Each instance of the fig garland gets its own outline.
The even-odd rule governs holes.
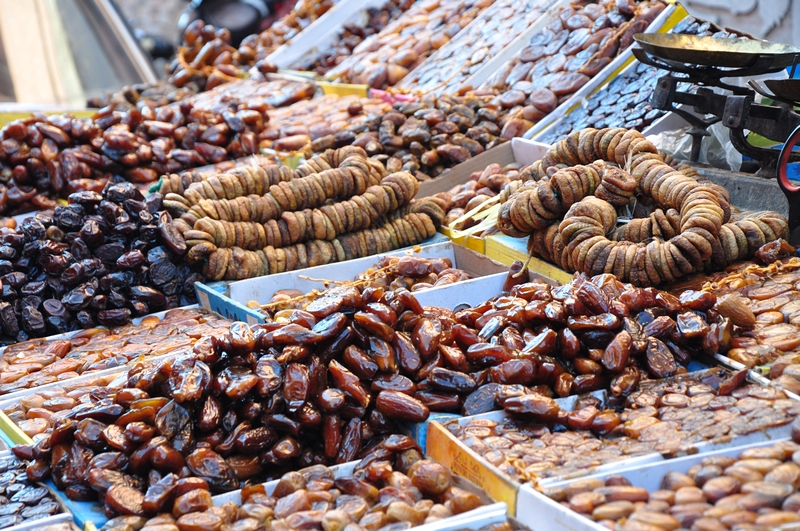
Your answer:
[[[531,179],[509,187],[499,197],[504,201],[498,215],[498,228],[505,234],[516,237],[530,236],[528,247],[530,253],[555,263],[569,272],[580,271],[590,274],[613,273],[623,280],[641,286],[656,285],[677,280],[709,265],[719,270],[738,260],[749,258],[766,242],[789,237],[786,219],[774,212],[733,214],[728,193],[722,187],[697,180],[690,169],[675,169],[664,161],[653,144],[637,131],[614,128],[581,130],[553,145],[543,159],[522,172]],[[627,206],[634,195],[652,199],[658,206],[648,218],[631,220],[624,228],[614,230],[618,220],[615,207]]]

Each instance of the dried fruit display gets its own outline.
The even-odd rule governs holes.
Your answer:
[[[99,110],[92,118],[76,118],[68,114],[49,116],[38,113],[28,118],[11,122],[0,130],[0,171],[6,184],[0,187],[0,213],[14,213],[55,208],[54,198],[66,196],[77,191],[101,192],[107,183],[125,179],[138,184],[154,183],[161,175],[256,154],[258,150],[258,136],[268,121],[270,104],[253,94],[254,85],[243,82],[229,85],[196,100],[188,99],[179,103],[155,108],[148,106],[118,111],[109,106]],[[287,104],[313,95],[313,86],[306,83],[277,81],[259,85],[255,92],[281,95],[270,101],[276,104]],[[221,100],[225,100],[224,108],[219,108]]]
[[[549,134],[537,137],[538,141],[549,144],[553,144],[572,132],[587,128],[620,127],[642,131],[666,113],[651,106],[650,101],[658,79],[664,72],[634,60],[635,65],[626,74],[615,77],[609,84],[593,94],[580,106],[565,116]],[[723,29],[711,23],[687,15],[669,33],[725,38],[736,37],[737,34]],[[679,90],[684,91],[690,87],[687,83],[684,87],[679,84]]]
[[[350,144],[365,149],[368,155],[382,162],[389,172],[404,171],[415,175],[420,182],[439,176],[450,168],[505,141],[523,134],[528,129],[523,120],[495,103],[489,97],[463,96],[447,96],[437,97],[429,95],[416,102],[395,104],[394,110],[369,116],[365,121],[334,133],[319,137],[310,144],[311,151],[318,153],[330,148]]]
[[[494,3],[494,0],[422,0],[376,35],[370,36],[358,45],[350,56],[328,72],[329,76],[338,78],[347,83],[365,84],[373,88],[380,89],[395,85],[411,71],[421,64],[434,51],[442,47],[478,16]]]
[[[473,88],[465,84],[467,80],[530,26],[546,13],[549,8],[555,4],[557,0],[526,0],[522,2],[511,0],[497,0],[477,18],[475,22],[431,55],[426,62],[404,77],[398,86],[412,90],[418,90],[424,93],[447,94],[464,93]]]
[[[309,146],[313,142],[325,137],[324,146],[317,145],[317,152],[322,152],[330,148],[338,148],[352,143],[356,133],[349,133],[348,128],[356,130],[367,127],[373,116],[381,116],[392,110],[392,105],[380,99],[359,97],[355,95],[341,96],[332,94],[309,100],[302,101],[269,112],[270,119],[263,132],[259,135],[260,147],[281,152],[302,150],[309,159],[314,153]]]
[[[615,2],[610,1],[565,7],[552,17],[545,28],[532,36],[526,47],[494,74],[481,88],[499,90],[504,107],[522,107],[525,119],[535,122],[547,115],[579,89],[611,62],[613,58],[633,44],[633,36],[644,31],[665,8],[665,4],[656,1],[636,3],[632,0]]]
[[[736,261],[750,258],[765,243],[788,237],[788,222],[776,212],[732,213],[727,190],[710,182],[698,182],[692,169],[677,170],[665,163],[655,147],[639,131],[607,128],[582,130],[553,145],[543,159],[528,169],[531,179],[515,189],[499,211],[497,225],[503,233],[517,237],[530,235],[529,251],[570,271],[582,271],[588,274],[612,273],[621,279],[643,286],[672,282],[692,273],[706,269],[720,270]],[[614,241],[606,237],[617,225],[617,208],[627,207],[634,195],[656,204],[648,217],[633,220],[615,232]]]
[[[375,267],[357,275],[352,282],[335,282],[336,286],[351,285],[363,293],[367,290],[381,290],[388,291],[402,289],[414,292],[458,282],[472,278],[470,274],[460,269],[453,268],[450,258],[427,258],[408,255],[401,257],[382,257]],[[278,321],[292,317],[292,310],[302,310],[310,303],[326,294],[327,290],[314,290],[308,294],[298,290],[286,289],[276,291],[269,302],[265,306],[253,301],[248,303],[248,307],[260,309],[271,318]]]
[[[478,220],[471,218],[460,219],[467,213],[482,205],[487,206],[496,202],[504,202],[510,194],[511,189],[515,190],[529,175],[525,175],[525,169],[518,163],[509,164],[503,167],[496,163],[491,163],[483,170],[472,173],[467,183],[454,186],[451,190],[434,195],[446,202],[446,215],[443,225],[455,230],[465,230],[477,224]],[[479,232],[474,233],[475,236],[485,236],[498,231],[494,224]],[[503,193],[506,188],[510,191]]]
[[[202,278],[179,259],[186,246],[173,234],[168,213],[161,210],[159,194],[152,194],[146,198],[130,183],[108,185],[103,192],[83,191],[70,195],[70,203],[25,219],[18,230],[3,229],[0,233],[0,277],[3,295],[0,304],[0,341],[6,344],[96,326],[121,326],[133,317],[195,303],[194,282]]]
[[[721,379],[714,374],[699,377],[689,374],[667,380],[642,383],[642,388],[629,396],[622,410],[601,409],[592,397],[581,400],[573,412],[562,411],[552,399],[536,394],[507,398],[504,407],[512,416],[500,422],[483,419],[473,419],[460,426],[457,420],[445,422],[447,429],[465,444],[503,472],[519,480],[536,482],[544,478],[573,477],[590,473],[594,467],[653,452],[671,454],[692,448],[707,441],[723,440],[789,424],[800,411],[800,402],[788,398],[782,390],[751,384],[744,384],[746,370]]]
[[[52,516],[63,513],[64,509],[52,493],[42,485],[29,481],[25,474],[27,463],[9,455],[0,458],[0,482],[2,509],[0,509],[0,529],[3,529],[40,520]],[[35,527],[35,529],[45,529],[44,525]]]
[[[345,25],[339,33],[335,46],[331,50],[320,51],[314,56],[303,58],[289,68],[293,70],[306,71],[312,71],[323,77],[332,68],[336,66],[352,54],[354,49],[367,38],[378,33],[408,10],[417,0],[388,0],[382,6],[366,8],[367,19],[364,25]]]
[[[730,350],[725,351],[725,355],[751,369],[759,369],[775,383],[794,393],[800,392],[800,359],[797,355],[800,339],[796,328],[800,318],[798,309],[796,285],[800,277],[800,260],[796,257],[771,262],[778,257],[780,249],[777,245],[769,244],[759,256],[770,265],[762,266],[751,263],[744,264],[736,270],[712,276],[704,289],[719,296],[716,310],[729,316],[737,326]],[[790,246],[785,246],[782,252],[796,256],[796,250]]]
[[[791,440],[779,442],[772,446],[745,449],[737,457],[725,456],[709,456],[685,472],[671,471],[665,473],[661,481],[661,489],[650,492],[645,488],[636,486],[623,476],[612,475],[604,478],[579,480],[562,488],[545,489],[546,494],[566,507],[611,529],[624,523],[622,529],[666,529],[689,528],[701,530],[746,529],[778,529],[785,525],[800,522],[798,511],[800,507],[800,465],[796,464],[800,456],[800,445]]]
[[[214,507],[206,489],[199,488],[184,495],[176,484],[180,481],[171,473],[160,480],[159,497],[149,495],[151,487],[136,507],[138,511],[119,511],[127,514],[150,515],[165,511],[152,518],[125,516],[112,519],[102,527],[103,531],[129,530],[132,525],[146,529],[156,526],[175,526],[179,529],[219,529],[222,525],[234,529],[342,529],[348,525],[372,529],[405,529],[426,523],[431,523],[481,507],[484,503],[477,494],[459,486],[459,478],[454,478],[442,465],[422,457],[419,447],[410,437],[394,435],[369,450],[351,473],[337,473],[321,464],[283,474],[273,492],[267,494],[264,485],[245,487],[241,492],[242,505],[230,502]],[[112,485],[106,492],[107,505],[128,509],[134,506],[129,503],[122,503],[121,490]],[[174,503],[162,491],[179,493]]]
[[[76,376],[125,365],[136,360],[177,353],[188,350],[197,342],[228,327],[231,322],[216,315],[196,310],[175,309],[166,312],[163,318],[152,316],[145,317],[139,325],[129,324],[109,329],[92,328],[77,332],[69,338],[50,341],[35,339],[10,345],[0,354],[0,395],[49,384],[66,381]],[[64,392],[64,387],[57,392]]]
[[[349,146],[314,157],[296,170],[276,166],[260,169],[245,168],[190,184],[181,194],[167,193],[165,203],[181,216],[172,226],[185,237],[188,249],[187,258],[190,264],[202,269],[207,279],[243,279],[367,256],[419,243],[434,235],[444,216],[440,201],[432,198],[412,201],[418,190],[418,181],[406,172],[388,174],[378,160],[369,159],[361,148]]]

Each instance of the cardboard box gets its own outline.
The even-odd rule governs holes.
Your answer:
[[[306,293],[316,290],[324,290],[326,285],[319,280],[336,281],[353,280],[356,276],[376,266],[381,256],[403,256],[410,253],[409,249],[343,262],[320,266],[298,271],[260,277],[234,282],[229,285],[227,295],[222,295],[206,289],[204,285],[197,283],[198,299],[205,308],[229,317],[252,324],[263,322],[264,316],[260,311],[246,306],[249,301],[255,301],[262,304],[269,302],[275,292],[281,289],[296,289]],[[508,269],[501,264],[493,261],[473,251],[456,245],[451,242],[446,242],[422,247],[414,256],[448,258],[453,262],[453,266],[465,270],[476,278],[456,284],[463,291],[474,291],[476,281],[486,277],[497,277],[494,285],[501,286]],[[443,289],[449,286],[442,286],[415,293],[419,299],[424,293]]]
[[[529,165],[541,159],[546,153],[549,146],[538,142],[519,138],[515,138],[510,141],[495,147],[454,167],[441,176],[431,180],[421,183],[418,197],[425,197],[448,191],[458,185],[465,184],[473,173],[483,171],[488,165],[496,163],[502,166],[516,162],[525,165]],[[439,231],[456,243],[464,246],[482,254],[486,254],[486,238],[470,234],[469,230],[464,231],[454,230],[443,226]]]
[[[524,524],[536,526],[537,531],[591,530],[596,531],[607,531],[605,527],[565,507],[527,485],[523,485],[518,495],[519,507],[516,517]],[[633,486],[646,488],[650,492],[660,489],[663,477],[669,472],[686,472],[693,466],[700,463],[705,458],[715,456],[726,456],[737,457],[744,449],[770,446],[779,441],[773,440],[691,456],[674,459],[667,461],[621,468],[599,474],[594,474],[588,477],[604,479],[609,475],[618,475],[628,479]],[[565,486],[571,482],[566,481],[552,484],[551,486]]]

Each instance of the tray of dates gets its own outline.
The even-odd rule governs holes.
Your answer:
[[[73,517],[68,513],[58,497],[48,488],[37,482],[30,481],[26,474],[27,462],[17,458],[9,451],[1,451],[0,457],[0,528],[4,531],[20,531],[48,529],[50,525],[65,524],[70,525]]]
[[[564,479],[657,461],[670,460],[688,453],[711,453],[721,448],[739,447],[785,437],[791,433],[790,423],[800,411],[800,403],[779,390],[745,382],[746,371],[731,373],[722,369],[709,370],[677,376],[671,379],[642,382],[641,388],[615,408],[613,398],[605,409],[591,397],[579,399],[572,412],[563,411],[556,400],[537,395],[523,395],[504,399],[504,411],[447,421],[443,424],[432,422],[428,430],[428,448],[432,457],[440,461],[456,473],[472,470],[471,478],[496,499],[506,501],[514,515],[523,507],[521,485],[545,486]]]
[[[388,24],[403,14],[409,7],[413,6],[414,0],[363,0],[338,3],[323,19],[319,19],[310,25],[293,40],[279,48],[269,56],[269,60],[281,68],[287,68],[291,70],[313,72],[321,76],[349,56],[354,48],[370,35],[376,34]]]
[[[737,363],[750,369],[759,377],[771,379],[771,385],[778,385],[794,395],[800,394],[800,334],[797,327],[800,323],[800,305],[797,300],[797,284],[800,279],[800,258],[794,257],[773,261],[780,253],[795,254],[795,248],[785,243],[773,242],[763,247],[756,256],[757,263],[745,262],[728,271],[711,276],[703,289],[718,296],[717,309],[729,315],[734,326],[731,347],[719,353],[723,361]]]
[[[544,494],[524,486],[525,502],[520,520],[542,522],[541,530],[588,529],[599,531],[615,527],[628,530],[689,528],[701,530],[726,529],[796,529],[800,518],[800,467],[798,463],[800,446],[789,437],[781,440],[757,443],[743,447],[675,459],[667,463],[658,463],[596,475],[576,481],[559,483],[543,489]]]
[[[34,339],[0,348],[0,395],[16,396],[18,392],[47,385],[58,385],[79,375],[100,374],[140,359],[157,358],[190,350],[196,342],[213,335],[230,326],[230,320],[196,307],[187,307],[168,311],[138,319],[138,323],[109,328],[91,328],[45,338]]]
[[[574,131],[590,127],[621,127],[640,130],[647,136],[669,129],[670,120],[665,119],[665,112],[651,107],[650,102],[657,80],[663,73],[657,68],[640,63],[629,48],[621,54],[605,69],[575,93],[573,97],[560,108],[540,121],[525,134],[525,138],[534,138],[544,143],[553,144]],[[726,38],[736,37],[735,33],[725,30],[714,24],[687,15],[671,29],[668,33]]]
[[[199,299],[203,307],[238,320],[253,324],[276,318],[276,314],[281,310],[301,309],[327,288],[352,281],[361,290],[370,287],[381,287],[387,290],[401,287],[416,293],[421,290],[438,288],[458,282],[466,291],[474,286],[474,279],[489,276],[498,278],[500,287],[509,269],[483,256],[449,242],[445,242],[416,248],[412,251],[401,251],[334,264],[305,269],[301,272],[290,272],[229,283],[227,294],[218,293],[201,284],[196,284]]]

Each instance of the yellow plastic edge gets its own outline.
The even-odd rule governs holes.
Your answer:
[[[33,444],[32,439],[25,434],[3,411],[0,411],[0,431],[6,434],[15,445],[28,445]]]

